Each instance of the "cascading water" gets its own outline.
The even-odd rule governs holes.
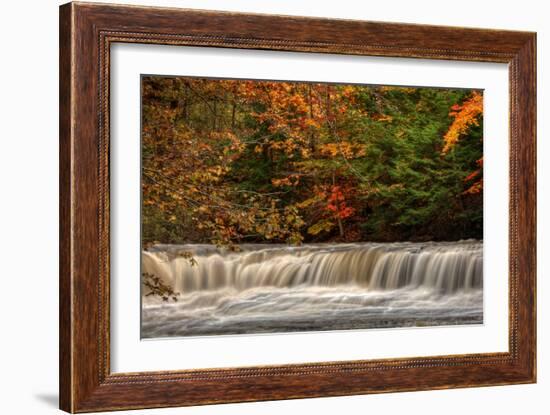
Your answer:
[[[458,241],[460,242],[313,244],[296,247],[281,245],[241,245],[238,253],[210,245],[158,245],[142,253],[142,272],[157,276],[167,285],[180,294],[176,302],[166,302],[154,296],[143,296],[142,338],[173,336],[367,328],[476,323],[482,323],[482,286],[483,282],[482,241]],[[190,254],[196,263],[189,260]]]

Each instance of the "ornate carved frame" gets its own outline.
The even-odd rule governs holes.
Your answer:
[[[535,262],[536,258],[536,159],[536,37],[535,33],[342,20],[79,3],[70,3],[60,7],[60,408],[69,412],[81,412],[327,396],[526,383],[536,382]],[[116,42],[181,45],[273,50],[508,63],[510,76],[510,187],[509,352],[398,359],[308,363],[277,366],[136,373],[110,373],[109,312],[109,72],[110,45]]]

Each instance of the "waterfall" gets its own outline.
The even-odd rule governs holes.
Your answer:
[[[157,245],[142,253],[142,271],[157,276],[179,294],[176,301],[165,301],[157,296],[146,296],[147,290],[143,290],[141,334],[145,338],[179,336],[379,328],[472,324],[483,323],[483,245],[481,241],[468,240],[459,242],[310,244],[300,246],[245,244],[236,252],[210,245]],[[193,266],[189,256],[197,263]]]
[[[360,287],[369,292],[423,287],[445,294],[468,291],[483,288],[482,242],[469,240],[456,242],[396,243],[309,244],[298,246],[250,244],[241,245],[239,253],[209,245],[158,245],[142,253],[142,271],[159,277],[176,292],[184,293],[230,289],[240,291],[262,287],[288,288],[302,286],[318,287],[349,286]],[[191,261],[182,255],[190,253],[197,264],[192,265]]]

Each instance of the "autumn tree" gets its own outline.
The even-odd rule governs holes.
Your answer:
[[[483,97],[479,92],[473,91],[471,95],[461,104],[457,104],[452,107],[452,111],[448,114],[454,118],[454,119],[444,137],[445,146],[442,153],[446,154],[452,150],[460,140],[468,136],[470,133],[475,132],[476,127],[481,127],[483,111]],[[477,168],[467,176],[464,180],[469,186],[465,193],[474,194],[480,193],[483,188],[483,179],[482,175],[483,161],[483,156],[476,161]]]

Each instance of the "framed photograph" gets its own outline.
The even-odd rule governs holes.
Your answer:
[[[536,254],[535,170],[536,126],[536,34],[525,32],[82,3],[70,3],[60,7],[60,407],[68,413],[527,383],[536,382],[535,266]]]

